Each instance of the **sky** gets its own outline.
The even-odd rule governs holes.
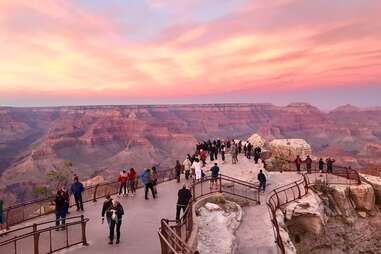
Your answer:
[[[293,102],[308,102],[326,110],[347,103],[365,107],[381,105],[381,0],[375,0],[190,0],[0,0],[0,106],[59,106],[63,105],[209,103],[267,102],[281,105]]]

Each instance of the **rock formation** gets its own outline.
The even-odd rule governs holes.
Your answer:
[[[269,146],[273,157],[276,157],[281,158],[285,160],[294,161],[297,155],[299,155],[303,161],[305,159],[307,155],[311,155],[312,153],[312,149],[311,147],[305,140],[301,139],[275,139],[269,143]]]
[[[254,134],[250,136],[247,140],[249,142],[255,147],[260,147],[262,148],[265,144],[265,139],[264,139],[259,135],[256,133],[254,133]]]

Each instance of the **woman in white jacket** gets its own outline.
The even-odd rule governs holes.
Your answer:
[[[198,158],[196,158],[192,165],[192,169],[193,167],[195,171],[195,176],[194,176],[196,181],[200,180],[202,177],[201,163],[200,162]]]

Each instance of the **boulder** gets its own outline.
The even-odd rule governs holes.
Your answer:
[[[362,184],[358,185],[352,185],[349,187],[350,191],[350,197],[353,201],[355,205],[356,210],[365,211],[370,211],[374,209],[375,205],[375,196],[373,188],[370,184],[363,182]]]
[[[270,149],[271,152],[273,157],[278,157],[287,160],[294,161],[297,155],[299,155],[303,161],[305,159],[307,155],[311,155],[312,153],[312,149],[311,147],[305,140],[301,139],[275,139],[269,143]]]
[[[264,146],[265,142],[265,140],[259,135],[255,133],[256,134],[251,135],[247,140],[249,142],[255,147],[260,147],[262,148]]]
[[[222,208],[216,204],[212,203],[209,203],[209,202],[205,204],[205,208],[209,211],[215,211],[222,210]]]
[[[375,193],[375,197],[376,201],[377,204],[381,204],[381,179],[380,177],[364,174],[360,174],[360,175],[362,182],[366,182],[371,185],[372,185],[373,189]]]
[[[301,199],[295,202],[290,203],[285,209],[285,216],[287,223],[288,227],[296,227],[300,230],[304,232],[309,232],[318,235],[322,232],[327,221],[327,218],[324,211],[324,206],[323,202],[315,192],[310,192]]]
[[[293,243],[290,238],[290,236],[287,227],[285,223],[285,217],[281,210],[277,210],[276,213],[276,219],[278,223],[279,227],[279,233],[281,237],[283,244],[285,248],[285,253],[288,254],[296,254],[297,252],[295,247]]]
[[[341,215],[344,217],[353,217],[355,213],[354,208],[349,197],[349,187],[344,185],[330,185],[331,194],[332,194],[334,200],[335,206],[335,208],[339,215]]]

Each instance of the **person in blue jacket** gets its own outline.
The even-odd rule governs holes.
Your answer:
[[[74,182],[71,186],[71,191],[75,199],[76,207],[77,207],[77,211],[82,210],[80,211],[84,211],[82,197],[82,192],[84,191],[84,187],[83,185],[79,180],[78,176],[75,176],[74,178]]]

